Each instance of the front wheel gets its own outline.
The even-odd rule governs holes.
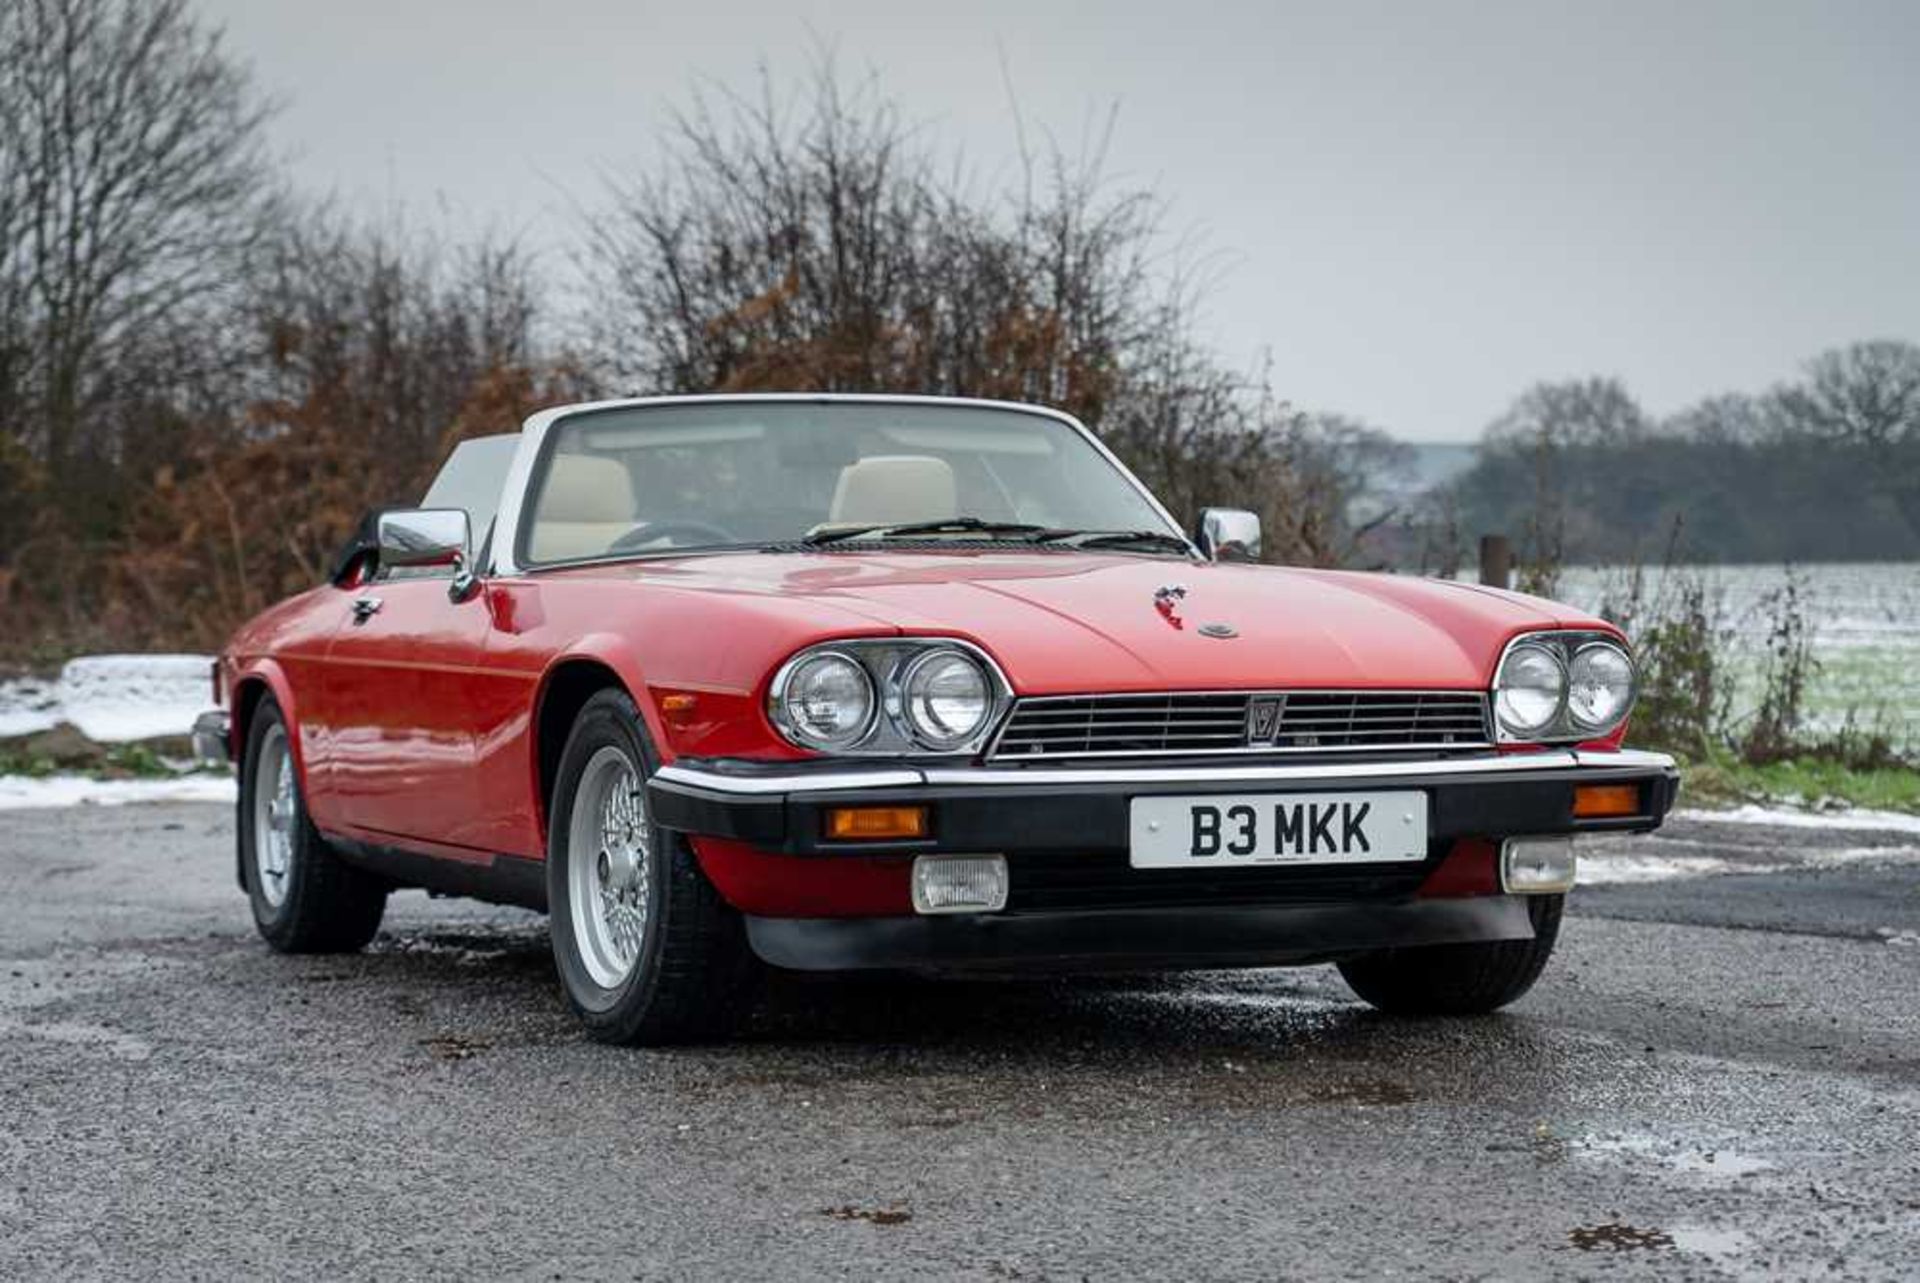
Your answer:
[[[745,1001],[755,970],[742,922],[703,875],[685,839],[650,822],[644,785],[656,762],[636,707],[623,691],[607,690],[592,697],[579,714],[561,759],[550,813],[548,879],[551,940],[556,963],[569,1003],[595,1039],[609,1043],[658,1044],[710,1039],[730,1031]]]
[[[389,887],[384,882],[341,861],[313,825],[305,807],[287,721],[270,697],[253,713],[242,764],[238,817],[242,873],[259,933],[276,950],[288,953],[357,952],[375,936],[383,916]]]
[[[1516,1001],[1534,985],[1554,949],[1564,909],[1564,895],[1529,897],[1528,905],[1535,933],[1531,940],[1432,946],[1385,950],[1338,963],[1342,976],[1358,996],[1379,1010],[1402,1015],[1461,1015],[1489,1013]]]

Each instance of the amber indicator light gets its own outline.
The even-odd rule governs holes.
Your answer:
[[[831,840],[848,841],[918,839],[926,837],[930,831],[929,810],[926,806],[867,806],[828,808],[825,813],[826,836]]]
[[[1641,814],[1640,786],[1636,784],[1576,785],[1574,797],[1573,813],[1576,818],[1618,818],[1635,816]]]

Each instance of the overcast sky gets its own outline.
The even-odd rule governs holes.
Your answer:
[[[850,70],[875,70],[909,117],[964,152],[986,181],[1010,175],[1016,142],[1001,56],[1027,123],[1071,142],[1117,105],[1111,172],[1173,197],[1173,225],[1215,253],[1206,331],[1236,365],[1270,354],[1278,391],[1301,405],[1352,413],[1412,440],[1468,440],[1531,380],[1616,373],[1660,414],[1708,393],[1768,386],[1821,348],[1864,337],[1920,335],[1920,3],[1278,3],[841,0],[327,0],[199,0],[286,108],[275,127],[302,183],[344,198],[516,232],[537,247],[564,245],[572,196],[591,203],[602,169],[648,166],[663,119],[700,78],[741,84],[763,60],[777,77],[800,74],[822,40]]]

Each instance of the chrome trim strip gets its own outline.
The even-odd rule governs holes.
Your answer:
[[[1573,755],[1579,767],[1603,767],[1611,765],[1643,766],[1664,769],[1677,769],[1676,759],[1669,754],[1645,750],[1622,749],[1606,751],[1586,750],[1574,750]]]
[[[507,576],[523,573],[515,558],[524,495],[548,432],[559,419],[581,413],[618,409],[717,403],[809,403],[900,404],[982,408],[1026,413],[1057,420],[1083,436],[1133,487],[1165,523],[1168,532],[1187,542],[1193,561],[1204,560],[1168,510],[1144,483],[1083,423],[1060,410],[1028,403],[972,398],[875,394],[801,393],[764,393],[624,398],[568,404],[539,411],[524,421],[518,446],[504,482],[490,549],[491,565],[480,572]]]
[[[1557,768],[1578,771],[1614,769],[1672,770],[1675,759],[1665,754],[1639,750],[1591,751],[1559,749],[1434,760],[1228,766],[1209,764],[1191,766],[1058,769],[971,766],[886,769],[853,766],[836,770],[743,775],[678,764],[661,768],[654,780],[717,793],[749,796],[917,786],[1018,787],[1093,784],[1178,784],[1326,782],[1386,778],[1411,779],[1506,774]]]
[[[925,784],[925,772],[912,768],[892,769],[854,766],[827,771],[742,775],[674,764],[662,767],[651,777],[651,781],[743,796],[820,792],[856,789],[910,787]]]

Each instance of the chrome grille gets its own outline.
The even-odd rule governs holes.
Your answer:
[[[1223,754],[1481,747],[1491,743],[1485,694],[1476,691],[1278,691],[1038,697],[1019,700],[988,756],[1001,761],[1068,757],[1179,754]]]

